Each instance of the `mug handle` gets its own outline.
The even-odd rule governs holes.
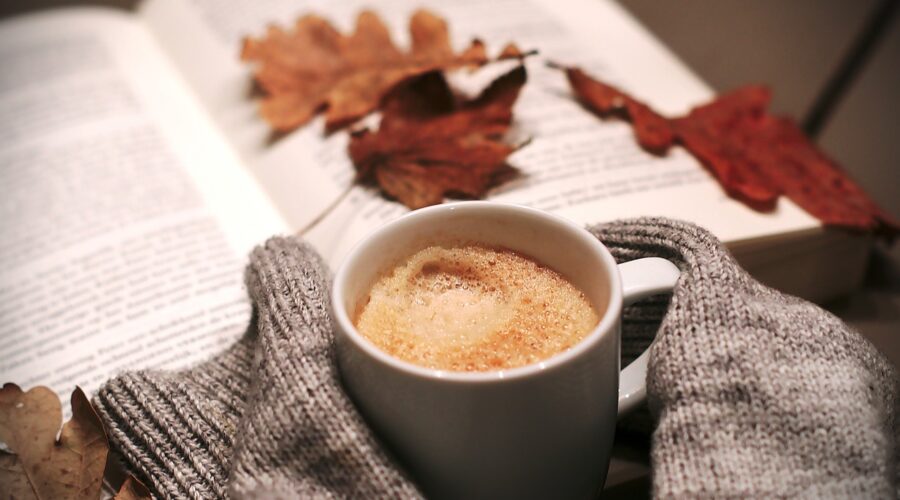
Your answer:
[[[679,269],[670,261],[656,257],[650,257],[619,264],[618,266],[623,286],[623,307],[649,296],[672,291],[680,275]],[[622,417],[638,406],[646,397],[646,381],[649,352],[649,346],[642,354],[620,372],[618,404],[618,416]]]

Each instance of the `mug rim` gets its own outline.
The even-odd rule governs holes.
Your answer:
[[[591,233],[566,218],[527,206],[508,203],[485,201],[460,201],[417,209],[383,225],[356,244],[344,259],[335,275],[331,292],[331,307],[334,319],[346,337],[371,358],[405,374],[425,378],[451,382],[472,383],[505,381],[531,377],[559,367],[579,357],[612,333],[622,307],[622,286],[617,264],[608,249]],[[539,361],[514,368],[486,371],[455,371],[424,367],[392,356],[377,346],[359,332],[350,319],[343,297],[351,264],[365,256],[370,245],[378,236],[388,230],[416,223],[421,219],[432,217],[439,212],[458,210],[467,211],[497,210],[513,216],[525,213],[563,227],[595,251],[605,265],[610,295],[608,304],[597,325],[582,339],[569,349]]]

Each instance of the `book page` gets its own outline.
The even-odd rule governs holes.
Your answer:
[[[0,380],[23,386],[48,385],[66,399],[77,384],[89,392],[119,371],[146,368],[178,368],[206,358],[233,342],[247,327],[251,311],[242,282],[244,259],[251,246],[286,227],[240,164],[237,157],[209,121],[142,26],[127,14],[97,9],[68,9],[7,20],[1,23],[0,121],[5,132],[0,135],[0,180],[4,192],[0,218]]]
[[[660,215],[688,220],[706,226],[726,242],[748,241],[789,232],[817,230],[821,225],[791,202],[783,199],[774,213],[760,214],[727,197],[711,175],[683,149],[675,148],[662,159],[640,150],[628,125],[616,120],[600,121],[573,100],[563,73],[545,66],[547,61],[581,66],[590,73],[624,89],[666,114],[679,114],[712,97],[712,92],[615,2],[597,0],[511,0],[446,2],[410,0],[379,1],[376,9],[390,27],[398,44],[406,44],[408,15],[417,7],[427,7],[447,18],[455,46],[462,47],[473,37],[483,38],[494,53],[511,40],[525,50],[537,48],[541,55],[527,59],[529,80],[515,108],[515,135],[532,138],[532,143],[510,157],[510,163],[522,172],[519,178],[489,193],[490,200],[528,205],[558,213],[583,224],[644,215]],[[224,128],[236,127],[230,136],[246,142],[249,130],[262,122],[247,108],[240,134],[232,117],[252,101],[247,92],[251,70],[238,60],[241,38],[246,35],[259,36],[270,22],[287,26],[302,13],[315,12],[328,17],[343,31],[351,30],[356,14],[368,4],[355,0],[335,0],[304,3],[194,0],[190,2],[151,0],[145,5],[144,16],[198,93],[215,109]],[[336,134],[323,140],[321,122],[315,121],[270,147],[256,141],[266,160],[250,166],[263,172],[288,171],[276,188],[300,196],[342,193],[353,177],[353,168],[346,154],[346,134]],[[310,238],[334,263],[367,232],[406,210],[382,199],[374,190],[356,187],[309,234]],[[185,33],[200,41],[185,49]],[[485,68],[484,73],[498,74],[503,64]],[[331,182],[317,184],[324,171]],[[243,85],[243,93],[225,89]]]
[[[267,124],[259,117],[251,77],[251,68],[239,60],[241,38],[225,39],[216,32],[207,15],[234,16],[237,21],[244,16],[231,1],[213,2],[200,6],[180,0],[155,0],[142,3],[139,15],[193,91],[196,98],[204,107],[262,187],[283,218],[295,229],[306,227],[336,201],[352,181],[354,175],[342,157],[335,162],[334,152],[343,152],[347,140],[342,133],[324,137],[320,120],[283,137],[275,138]],[[279,2],[245,3],[263,13],[279,6]],[[263,33],[266,26],[245,19],[248,32]]]

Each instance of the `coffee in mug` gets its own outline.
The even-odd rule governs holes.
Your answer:
[[[428,368],[451,371],[487,371],[508,369],[539,362],[567,350],[578,343],[597,326],[600,316],[584,293],[551,268],[513,250],[473,244],[431,246],[420,250],[381,274],[357,309],[353,323],[360,333],[382,350],[399,359]]]
[[[648,296],[672,290],[680,272],[672,263],[654,257],[619,264],[594,235],[565,219],[527,207],[474,200],[416,210],[376,230],[352,250],[335,275],[332,296],[337,360],[341,382],[367,422],[407,467],[427,498],[444,499],[548,498],[575,499],[594,498],[604,482],[613,444],[617,416],[632,410],[644,398],[648,356],[646,352],[620,372],[620,325],[623,305]],[[479,346],[496,331],[521,330],[550,318],[537,304],[556,303],[547,311],[576,310],[582,298],[559,299],[574,288],[592,305],[594,318],[583,322],[596,325],[571,347],[551,356],[552,348],[536,351],[526,342],[497,345],[524,356],[509,356],[525,364],[507,369],[489,369],[497,355],[489,349],[471,349],[468,354],[487,353],[482,359],[459,355],[469,345]],[[398,349],[409,350],[436,364],[435,345],[450,347],[444,351],[451,362],[483,370],[461,371],[433,368],[404,360],[389,344],[376,345],[379,337],[386,338]],[[371,330],[362,316],[379,300],[398,313],[374,314]],[[416,342],[410,334],[429,333],[432,340]],[[584,315],[572,313],[564,319],[573,325]],[[565,331],[548,327],[528,331]],[[426,323],[431,330],[409,328]],[[458,337],[439,340],[452,331]]]

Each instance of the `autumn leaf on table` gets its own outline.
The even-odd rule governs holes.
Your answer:
[[[655,154],[664,154],[672,144],[681,144],[711,172],[729,195],[760,211],[768,211],[775,208],[778,198],[783,195],[827,225],[871,231],[892,237],[900,231],[900,224],[870,199],[861,188],[850,179],[839,166],[812,143],[792,119],[769,115],[770,91],[763,86],[747,86],[718,97],[710,103],[694,108],[685,116],[671,119],[663,117],[641,102],[617,88],[592,78],[579,69],[560,67],[564,69],[573,91],[586,107],[602,117],[618,116],[632,122],[638,143],[645,149]]]
[[[366,129],[352,133],[349,151],[360,181],[376,183],[384,192],[412,209],[440,203],[447,193],[479,198],[492,186],[515,171],[506,163],[507,157],[518,148],[504,140],[512,120],[512,108],[527,77],[524,66],[520,66],[496,79],[474,100],[465,100],[455,96],[440,72],[432,72],[399,86],[385,98],[381,121],[377,132]]]
[[[403,80],[434,70],[481,65],[489,61],[482,41],[474,40],[463,52],[455,53],[450,43],[447,23],[440,17],[426,10],[418,10],[411,16],[409,28],[412,48],[406,53],[395,46],[386,27],[377,14],[366,10],[358,16],[354,32],[348,36],[340,33],[326,20],[312,14],[300,18],[292,29],[287,31],[271,25],[263,39],[245,38],[241,54],[243,60],[257,63],[254,79],[266,94],[261,104],[261,114],[276,131],[289,131],[307,122],[324,109],[327,131],[333,131],[357,120],[377,108],[384,95]],[[523,55],[514,45],[508,45],[497,58],[517,58]]]
[[[62,409],[57,393],[45,387],[36,387],[24,393],[16,384],[7,383],[0,390],[0,439],[11,452],[0,451],[0,490],[6,497],[20,499],[76,499],[97,500],[100,495],[109,447],[107,437],[101,421],[81,389],[77,387],[71,397],[72,418],[61,427]],[[135,479],[130,478],[130,489],[134,494],[123,498],[135,499],[150,498],[149,491]]]

